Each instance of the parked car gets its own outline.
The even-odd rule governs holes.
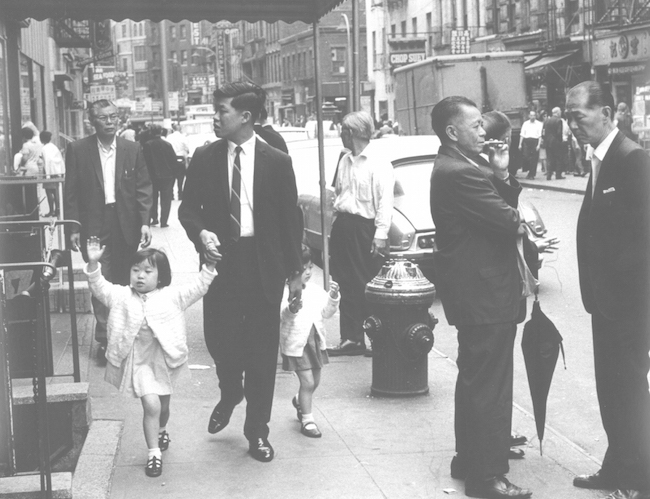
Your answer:
[[[301,140],[306,140],[310,138],[309,135],[308,130],[302,127],[285,127],[278,125],[273,125],[274,130],[278,132],[283,138],[286,143]]]
[[[191,158],[196,148],[207,144],[217,140],[213,127],[213,118],[197,118],[199,119],[185,120],[180,122],[180,127],[181,131],[186,137],[189,150],[189,158]]]
[[[333,121],[329,120],[323,120],[324,138],[330,138],[339,137],[340,133],[339,129]],[[318,121],[312,120],[305,123],[305,128],[308,132],[310,138],[317,138],[317,133]]]
[[[437,136],[389,136],[373,139],[368,146],[372,152],[391,161],[394,167],[395,179],[393,216],[389,236],[390,253],[392,257],[403,256],[418,264],[425,275],[433,281],[432,255],[435,237],[435,227],[430,213],[429,200],[431,171],[440,143]],[[318,165],[318,148],[314,141],[289,148],[293,160],[299,196],[298,202],[304,218],[304,241],[311,249],[318,261],[322,255],[322,239]],[[521,196],[519,204],[519,212],[526,225],[530,238],[541,251],[547,248],[554,240],[548,237],[547,230],[536,208]],[[331,228],[333,213],[334,190],[332,186],[337,160],[342,149],[340,140],[330,140],[325,142],[326,184],[327,188],[326,207],[326,225]]]

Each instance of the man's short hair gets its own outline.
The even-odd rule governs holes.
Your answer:
[[[266,122],[266,121],[268,117],[268,113],[265,107],[261,107],[260,114],[259,118],[262,123]]]
[[[609,107],[611,111],[611,115],[610,117],[612,120],[616,110],[613,96],[607,88],[599,82],[588,80],[578,84],[569,90],[567,97],[573,93],[578,92],[584,92],[588,96],[586,106],[591,109],[598,107]]]
[[[93,119],[97,111],[97,110],[106,108],[111,106],[116,107],[112,101],[105,99],[99,99],[99,100],[92,102],[88,110],[89,117]]]
[[[449,137],[447,136],[446,129],[453,119],[462,113],[462,107],[473,107],[477,108],[476,104],[471,100],[462,96],[450,96],[437,103],[432,110],[431,115],[431,124],[434,132],[442,142],[449,142]]]
[[[353,136],[362,139],[370,140],[375,132],[374,122],[370,114],[364,111],[356,111],[348,114],[343,117],[342,124],[345,127],[349,128]]]
[[[45,130],[41,132],[40,132],[39,136],[40,140],[43,144],[47,144],[51,141],[52,133],[49,131]]]
[[[21,136],[24,141],[26,141],[31,140],[34,136],[34,132],[30,127],[24,126],[26,127],[21,128]]]
[[[232,107],[240,111],[250,111],[253,122],[257,121],[265,101],[266,95],[265,91],[260,87],[248,81],[239,81],[225,84],[225,85],[216,89],[213,95],[215,103],[219,99],[232,98],[231,103]]]

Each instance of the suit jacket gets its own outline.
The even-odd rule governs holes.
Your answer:
[[[81,223],[81,242],[83,247],[89,236],[99,236],[103,223],[105,203],[104,181],[96,134],[68,144],[66,152],[66,171],[64,191],[65,215],[67,219],[76,220]],[[115,193],[117,214],[123,235],[128,244],[137,246],[141,237],[141,227],[149,224],[152,201],[152,185],[139,144],[117,137],[116,141],[115,180]]]
[[[601,165],[593,196],[592,191],[593,176],[589,181],[579,216],[577,228],[577,249],[580,283],[584,306],[589,313],[599,312],[610,320],[647,317],[650,306],[650,158],[644,150],[619,131],[616,135]]]
[[[463,156],[450,147],[443,144],[435,161],[431,179],[430,203],[432,216],[436,227],[434,258],[436,284],[449,324],[459,326],[494,324],[516,322],[520,309],[522,286],[517,261],[517,234],[520,224],[520,217],[516,208],[521,188],[513,178],[507,183],[468,162]],[[481,157],[476,162],[484,162]]]
[[[295,178],[290,157],[260,140],[256,140],[253,189],[253,218],[258,261],[264,293],[269,301],[279,303],[281,299],[285,282],[292,272],[301,270],[301,225],[298,214]],[[226,139],[197,148],[188,169],[182,204],[179,208],[179,219],[200,255],[203,251],[199,235],[203,229],[214,232],[222,245],[221,250],[225,257],[219,265],[227,265],[227,247],[231,239],[230,226],[230,189],[228,175],[228,149]]]
[[[280,133],[273,129],[272,125],[255,125],[254,128],[255,132],[265,141],[270,145],[275,148],[280,150],[288,154],[288,148],[286,142]]]
[[[152,180],[165,179],[169,179],[173,178],[176,165],[176,155],[172,145],[168,142],[160,137],[156,137],[146,142],[143,146],[143,152],[150,176]]]
[[[562,122],[561,118],[551,116],[544,122],[543,129],[543,136],[544,142],[546,146],[550,145],[554,145],[561,144],[563,140],[562,131]]]

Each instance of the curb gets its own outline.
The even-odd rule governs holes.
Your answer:
[[[581,189],[565,187],[555,185],[547,184],[543,184],[528,182],[522,179],[518,179],[521,186],[525,188],[528,188],[540,190],[547,190],[551,191],[571,193],[575,194],[584,195],[586,189]]]

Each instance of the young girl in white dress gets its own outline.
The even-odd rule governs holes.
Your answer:
[[[334,315],[338,308],[340,297],[338,284],[332,281],[328,293],[318,285],[310,282],[313,265],[309,248],[303,245],[302,256],[303,269],[302,278],[303,289],[301,298],[295,298],[292,302],[288,303],[288,288],[282,303],[287,303],[281,310],[280,343],[284,370],[296,372],[300,382],[299,392],[292,401],[301,425],[301,433],[308,437],[319,439],[322,435],[315,422],[312,410],[312,402],[313,394],[320,382],[322,365],[329,363],[327,353],[324,320]]]
[[[106,353],[107,362],[105,380],[124,392],[140,398],[144,412],[143,424],[145,439],[149,450],[145,474],[150,477],[160,476],[162,472],[162,451],[168,448],[170,440],[166,428],[169,417],[169,404],[174,384],[183,373],[190,375],[187,365],[188,355],[184,310],[205,295],[216,274],[215,261],[205,263],[195,282],[187,285],[170,287],[171,279],[170,265],[166,255],[158,249],[146,249],[137,252],[131,262],[130,286],[111,284],[102,275],[99,261],[104,251],[97,238],[91,238],[87,244],[88,262],[85,271],[88,277],[92,294],[109,308],[107,329],[108,341]]]

